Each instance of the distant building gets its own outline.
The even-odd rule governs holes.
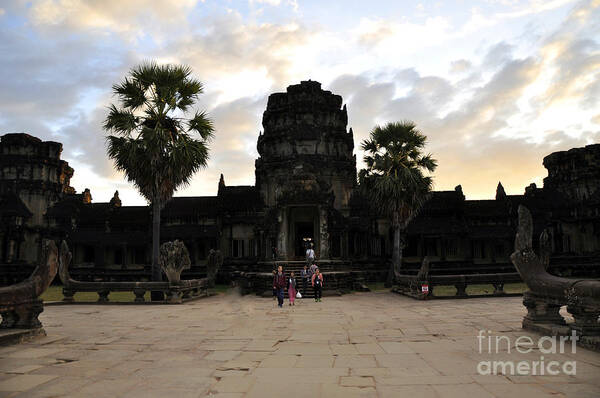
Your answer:
[[[0,138],[0,263],[24,262],[29,263],[37,262],[41,254],[41,239],[47,232],[46,210],[76,191],[69,185],[73,172],[67,162],[60,159],[62,144],[55,142],[44,142],[37,138],[26,134],[6,134]]]
[[[389,222],[373,213],[357,190],[353,132],[347,129],[347,112],[341,96],[322,90],[319,82],[303,81],[269,97],[257,145],[259,157],[256,161],[256,186],[229,186],[221,174],[216,197],[175,197],[163,208],[161,240],[182,239],[191,253],[193,269],[202,266],[210,248],[219,248],[226,256],[224,270],[254,270],[261,261],[302,259],[308,245],[314,245],[318,260],[335,260],[339,266],[370,264],[383,269],[391,254],[391,232]],[[537,237],[545,228],[551,239],[554,256],[597,256],[600,250],[600,144],[547,155],[543,162],[549,173],[542,188],[528,186],[523,195],[507,195],[499,182],[495,200],[466,200],[459,185],[454,191],[434,192],[418,216],[408,227],[404,255],[405,264],[420,263],[425,255],[432,261],[476,264],[509,263],[516,227],[518,205],[523,203],[533,211]],[[117,193],[109,203],[93,203],[89,189],[77,195],[69,185],[73,170],[60,158],[61,144],[41,141],[26,134],[6,134],[0,140],[0,214],[2,218],[0,264],[32,263],[41,256],[41,238],[66,238],[72,248],[75,266],[128,269],[150,264],[151,212],[147,206],[122,206]]]

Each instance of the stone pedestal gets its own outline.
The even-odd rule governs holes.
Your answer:
[[[142,303],[145,302],[145,294],[146,290],[144,289],[135,289],[133,290],[135,297],[134,302],[138,303]]]
[[[562,325],[566,325],[564,318],[559,313],[561,306],[561,304],[557,302],[553,302],[548,299],[538,297],[530,292],[525,292],[523,296],[523,305],[527,308],[528,312],[523,321],[523,326],[525,327],[532,323],[544,323]]]
[[[64,287],[62,291],[63,293],[63,300],[61,301],[68,302],[74,302],[74,296],[75,292],[72,290],[65,288]]]
[[[593,336],[600,336],[600,323],[599,321],[600,311],[596,310],[590,310],[580,306],[568,305],[567,310],[574,318],[574,323],[570,325],[571,329],[575,331],[578,335]]]
[[[20,305],[11,310],[4,311],[1,313],[2,319],[2,323],[0,324],[0,328],[11,328],[24,329],[41,328],[42,325],[38,318],[39,314],[43,311],[43,302],[39,299],[35,299],[29,303]]]

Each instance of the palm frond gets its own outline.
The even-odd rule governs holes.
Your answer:
[[[370,133],[369,137],[361,143],[361,148],[365,151],[364,160],[367,168],[359,172],[359,185],[363,193],[370,199],[370,203],[383,214],[390,216],[395,213],[400,215],[404,223],[408,222],[420,209],[428,198],[433,184],[432,178],[423,174],[427,172],[433,172],[438,164],[430,154],[423,155],[422,150],[426,143],[426,136],[418,130],[413,122],[405,121],[389,123],[383,126],[375,126]]]
[[[132,68],[128,76],[119,84],[113,86],[114,93],[118,96],[122,109],[112,104],[103,126],[105,130],[116,134],[107,136],[107,151],[117,170],[124,172],[126,178],[135,185],[143,196],[150,202],[159,197],[164,205],[177,189],[190,183],[193,174],[207,166],[209,155],[207,141],[213,137],[214,127],[205,112],[197,112],[188,120],[175,116],[175,110],[185,114],[193,106],[203,89],[201,81],[191,77],[192,71],[189,66],[168,64],[160,65],[150,60]],[[190,136],[191,131],[200,134],[200,139],[195,139]]]
[[[118,109],[113,105],[109,105],[109,113],[103,125],[104,130],[113,131],[119,134],[124,135],[128,135],[132,132],[137,129],[137,119],[133,113],[128,110],[122,110]]]
[[[197,132],[204,141],[207,141],[213,138],[214,127],[212,122],[207,116],[205,112],[197,112],[188,122],[188,132]]]

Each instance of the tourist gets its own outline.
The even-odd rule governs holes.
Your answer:
[[[318,268],[315,270],[315,274],[312,277],[312,285],[314,289],[314,292],[315,302],[321,302],[322,292],[323,281],[323,277]]]
[[[277,296],[277,290],[274,283],[273,288],[273,300],[276,300]],[[277,270],[275,269],[272,270],[273,277],[274,281],[277,273]]]
[[[288,279],[287,286],[288,290],[289,304],[290,306],[295,305],[295,300],[297,291],[296,288],[296,280],[294,272],[292,271],[289,278]]]
[[[284,298],[284,290],[286,281],[285,276],[283,272],[282,266],[278,266],[277,272],[274,276],[273,283],[273,287],[276,291],[278,303],[278,306],[281,307],[283,306]]]
[[[309,276],[312,280],[312,278],[318,268],[318,266],[314,262],[310,265],[309,272]]]
[[[304,267],[301,271],[302,287],[302,295],[305,296],[306,294],[306,290],[308,283],[309,278],[311,277],[310,272],[308,269],[307,265],[304,265]]]
[[[313,263],[315,259],[315,253],[313,247],[314,246],[312,242],[309,247],[306,251],[306,264],[309,265]]]

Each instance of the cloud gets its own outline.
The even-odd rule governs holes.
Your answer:
[[[597,33],[600,29],[600,1],[583,2],[574,8],[562,24],[560,28],[546,39],[541,50],[548,68],[553,68],[551,78],[553,83],[535,99],[541,106],[548,107],[561,102],[566,98],[577,98],[580,105],[586,108],[593,107],[597,102],[600,92],[599,84],[600,78],[600,44]]]
[[[151,31],[154,38],[170,32],[175,32],[187,24],[186,17],[198,2],[198,0],[164,0],[159,2],[148,0],[41,0],[32,2],[29,8],[29,16],[32,23],[40,27],[51,28],[65,28],[88,32],[92,31],[103,32],[107,31],[122,34],[130,40],[139,39]]]
[[[531,0],[527,1],[499,0],[486,0],[488,4],[494,5],[493,12],[489,13],[484,12],[481,8],[476,6],[471,8],[471,14],[469,20],[463,26],[459,33],[462,36],[467,36],[484,28],[490,28],[511,20],[540,14],[560,8],[576,2],[578,0]]]
[[[450,68],[450,73],[454,74],[458,73],[462,73],[466,72],[470,70],[472,66],[471,62],[465,59],[461,59],[452,62]]]
[[[268,4],[272,6],[276,6],[280,5],[281,1],[282,0],[249,0],[250,5],[251,4],[255,3],[260,4]]]
[[[230,97],[259,94],[263,94],[269,90],[290,82],[290,70],[295,59],[295,53],[305,46],[315,33],[299,23],[275,24],[265,24],[245,23],[241,15],[234,13],[213,16],[204,20],[204,28],[202,32],[196,32],[185,37],[179,37],[165,44],[158,54],[165,57],[176,55],[174,60],[191,65],[195,70],[202,74],[207,81],[219,81],[217,88],[223,92],[229,92]]]
[[[450,33],[451,24],[448,19],[440,16],[426,18],[424,23],[417,23],[404,20],[400,22],[393,20],[381,18],[377,19],[369,18],[362,18],[354,33],[359,44],[368,48],[378,47],[384,51],[393,49],[396,52],[409,52],[446,41]],[[410,37],[419,39],[417,40],[406,40]],[[403,43],[399,47],[398,43]]]
[[[587,2],[575,8],[558,29],[542,39],[540,48],[525,57],[516,56],[515,46],[509,42],[500,42],[489,46],[480,59],[470,59],[458,64],[450,62],[450,70],[457,66],[467,75],[459,80],[451,80],[438,76],[422,76],[414,68],[398,69],[389,80],[372,81],[371,74],[347,75],[333,81],[330,87],[343,93],[348,102],[349,116],[353,125],[361,127],[354,129],[357,146],[375,123],[407,119],[414,120],[429,138],[429,149],[439,161],[439,167],[435,174],[436,189],[449,189],[462,183],[468,198],[492,198],[497,181],[501,180],[509,193],[520,193],[532,180],[540,184],[546,172],[541,163],[544,156],[552,152],[600,141],[600,115],[591,112],[600,105],[600,98],[596,93],[600,84],[597,55],[597,38],[587,29],[569,31],[574,15],[579,19],[582,27],[596,17],[597,10]],[[563,104],[577,103],[573,108],[557,109],[552,105],[557,99]],[[547,48],[558,41],[561,45],[560,52],[550,53]],[[589,117],[579,120],[585,108]]]
[[[342,96],[348,105],[349,124],[354,130],[357,159],[363,158],[358,146],[375,124],[404,119],[414,120],[429,138],[429,149],[441,163],[436,173],[436,189],[450,189],[461,183],[468,197],[492,197],[499,179],[510,193],[520,193],[530,181],[540,182],[545,173],[540,161],[550,152],[598,141],[600,128],[600,88],[599,61],[600,1],[581,1],[548,30],[531,27],[546,24],[545,12],[563,7],[568,1],[491,3],[491,9],[465,9],[467,22],[459,24],[450,16],[421,15],[413,19],[382,14],[359,18],[351,12],[345,28],[314,21],[267,6],[264,13],[227,10],[218,2],[180,1],[51,0],[27,2],[20,0],[8,3],[0,20],[0,76],[0,132],[22,131],[64,143],[64,157],[76,165],[74,183],[79,191],[90,184],[96,201],[109,200],[116,187],[124,198],[136,198],[135,190],[124,182],[107,158],[101,124],[106,115],[106,106],[115,100],[110,87],[125,76],[129,68],[146,59],[189,64],[206,87],[197,107],[207,109],[217,128],[208,168],[196,174],[191,185],[177,195],[215,195],[219,174],[223,171],[228,185],[253,184],[256,143],[268,95],[306,78],[322,81],[324,88]],[[502,23],[540,14],[518,30],[507,24],[505,34],[497,34]],[[275,6],[297,7],[294,1],[269,1]],[[270,12],[278,18],[266,18]]]

